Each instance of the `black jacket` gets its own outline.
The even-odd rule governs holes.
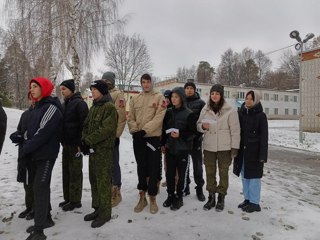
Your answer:
[[[175,108],[173,105],[171,108],[167,109],[165,117],[164,116],[163,127],[161,145],[166,147],[169,152],[174,155],[188,154],[192,150],[193,146],[193,141],[197,133],[196,126],[197,117],[191,110],[186,107],[185,98],[184,94],[183,89],[179,88],[174,88],[171,93],[178,93],[183,101],[183,105],[179,108]],[[166,130],[171,129],[169,128],[174,128],[179,129],[179,138],[173,138],[170,133],[166,134]]]
[[[2,150],[4,139],[5,139],[7,124],[7,116],[4,110],[0,104],[0,155]]]
[[[63,126],[62,145],[73,145],[80,146],[81,142],[82,133],[83,125],[85,119],[88,113],[88,107],[82,98],[80,93],[78,92],[71,97],[65,100],[63,107]]]
[[[264,163],[260,160],[267,161],[268,153],[268,124],[267,119],[262,107],[261,103],[259,103],[252,108],[248,110],[243,103],[242,108],[238,111],[241,130],[241,138],[240,147],[238,155],[234,160],[234,165],[233,172],[238,176],[240,174],[243,162],[244,160],[244,177],[248,179],[255,178],[262,178],[263,174]]]
[[[31,112],[29,121],[27,127],[26,139],[27,139],[22,151],[22,157],[29,156],[33,161],[46,160],[55,160],[58,155],[60,146],[62,125],[62,107],[58,99],[50,96],[44,98],[37,102],[34,108]]]
[[[22,158],[21,155],[25,142],[26,142],[24,138],[26,133],[28,124],[30,120],[31,112],[33,109],[33,107],[30,107],[29,109],[22,113],[17,127],[17,131],[11,134],[10,138],[14,144],[15,142],[18,146],[18,164],[17,169],[18,173],[17,176],[17,180],[18,182],[22,182],[27,184],[31,183],[34,169],[32,163],[28,157]],[[27,180],[27,176],[29,177]]]

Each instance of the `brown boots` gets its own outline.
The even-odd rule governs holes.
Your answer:
[[[112,207],[116,207],[122,200],[121,191],[120,192],[120,187],[116,186],[112,186],[112,192],[111,201]]]
[[[143,191],[139,191],[139,194],[140,196],[138,204],[135,206],[134,211],[134,212],[138,213],[142,211],[148,204],[146,197],[146,193]],[[158,207],[156,201],[156,197],[154,196],[150,196],[150,213],[154,214],[158,212]]]

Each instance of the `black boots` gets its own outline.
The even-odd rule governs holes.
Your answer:
[[[70,202],[66,200],[64,201],[59,203],[59,207],[61,207],[61,208]]]
[[[180,196],[176,196],[173,201],[171,206],[170,209],[174,211],[180,209],[183,205],[183,201],[182,196],[178,197]]]
[[[175,195],[173,194],[168,194],[168,196],[164,203],[163,204],[164,207],[170,207],[172,204],[175,198]]]
[[[76,208],[81,208],[82,206],[81,202],[70,202],[66,204],[62,207],[63,211],[71,211],[75,209]]]
[[[183,196],[185,196],[190,195],[190,188],[188,183],[183,191]]]
[[[224,200],[225,196],[219,193],[218,196],[216,207],[216,211],[223,211],[224,207]]]
[[[261,208],[259,204],[249,203],[248,204],[248,205],[242,208],[242,210],[248,213],[256,212],[260,212],[261,210]]]
[[[53,222],[52,218],[50,214],[47,218],[47,220],[44,226],[42,227],[45,228],[49,228],[55,225],[54,220]],[[31,233],[34,232],[35,228],[34,226],[29,226],[26,230],[27,233]]]
[[[215,198],[215,194],[214,193],[210,193],[208,199],[208,201],[203,207],[204,210],[210,210],[210,209],[215,207],[216,202]]]
[[[199,186],[195,187],[196,191],[196,193],[198,200],[202,202],[206,200],[206,199],[203,193],[202,187],[197,187]]]
[[[96,208],[95,211],[89,214],[85,215],[84,220],[85,221],[91,221],[96,219],[97,217],[98,219],[98,211]]]
[[[92,221],[91,226],[93,228],[98,228],[102,226],[107,222],[110,221],[111,218],[102,218],[98,217]]]

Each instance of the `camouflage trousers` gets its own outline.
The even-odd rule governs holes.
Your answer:
[[[231,156],[231,151],[224,151],[212,152],[204,150],[204,163],[206,172],[207,182],[206,190],[210,193],[219,193],[223,195],[227,195],[227,191],[229,184],[229,167],[232,161]],[[219,184],[217,184],[216,174],[217,170],[217,166],[218,167],[219,177]]]
[[[92,208],[97,209],[98,211],[98,216],[102,218],[110,218],[112,209],[111,204],[111,179],[112,175],[113,153],[113,149],[106,149],[105,151],[101,151],[97,150],[89,156],[89,178],[91,186],[92,200]]]
[[[64,200],[71,202],[81,202],[82,195],[83,179],[83,171],[82,173],[83,161],[82,156],[77,157],[75,156],[78,151],[77,146],[63,146],[62,158],[63,186],[63,192]]]

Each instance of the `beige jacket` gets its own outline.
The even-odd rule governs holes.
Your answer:
[[[131,99],[128,117],[128,124],[129,130],[131,134],[138,131],[143,130],[146,132],[146,137],[161,136],[162,132],[162,125],[166,110],[166,104],[165,100],[163,96],[157,92],[153,92],[147,93],[142,92],[136,96]]]
[[[197,122],[197,131],[204,133],[203,140],[203,146],[204,150],[213,152],[222,151],[227,151],[232,149],[230,148],[239,149],[240,145],[240,127],[238,115],[235,109],[232,108],[229,104],[225,103],[221,110],[221,113],[216,114],[209,108],[207,103],[201,111],[199,118]],[[208,130],[202,130],[202,121],[210,122],[210,126]]]
[[[118,115],[118,121],[117,128],[116,137],[119,138],[123,132],[126,122],[126,102],[124,98],[123,92],[116,88],[112,88],[114,89],[109,90],[112,100],[116,108]]]

